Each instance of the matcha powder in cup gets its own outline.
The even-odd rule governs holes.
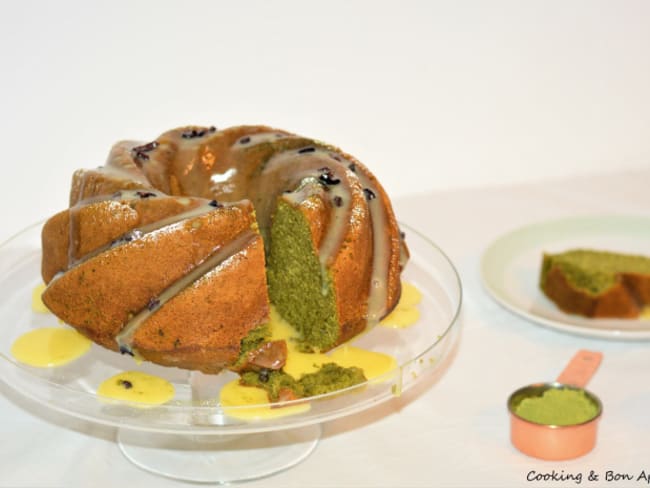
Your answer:
[[[548,425],[556,425],[560,426],[581,424],[594,418],[599,412],[598,406],[586,395],[585,391],[568,388],[554,388],[546,390],[541,396],[524,398],[515,409],[515,413],[520,417],[531,422]]]
[[[574,458],[584,455],[593,449],[596,443],[597,428],[602,412],[602,404],[598,397],[584,388],[600,364],[603,355],[598,352],[581,350],[574,356],[555,382],[532,384],[516,390],[509,398],[507,403],[510,414],[510,436],[512,444],[520,451],[532,457],[549,460],[561,460]]]

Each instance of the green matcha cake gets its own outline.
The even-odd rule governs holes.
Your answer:
[[[576,249],[557,254],[544,254],[540,279],[540,286],[544,293],[565,312],[596,318],[637,318],[644,306],[650,304],[650,258],[642,256],[586,249]]]
[[[259,372],[249,371],[242,374],[240,382],[247,386],[253,386],[265,389],[271,402],[292,400],[305,397],[320,395],[343,389],[365,382],[366,378],[362,369],[355,367],[344,368],[334,363],[326,363],[316,372],[304,375],[298,381],[283,371],[262,370]]]
[[[276,211],[271,231],[270,248],[267,267],[267,276],[270,299],[283,318],[299,330],[305,343],[316,350],[325,351],[333,347],[339,336],[339,322],[330,270],[322,269],[311,235],[309,224],[302,213],[291,205],[280,201]]]
[[[187,126],[168,131],[149,142],[123,140],[112,147],[105,166],[74,172],[69,207],[53,216],[43,227],[42,277],[47,285],[42,301],[60,319],[105,348],[161,365],[215,374],[225,369],[243,373],[263,384],[273,398],[290,391],[297,396],[318,394],[356,384],[364,378],[362,370],[330,366],[304,378],[289,378],[284,371],[289,349],[324,353],[375,326],[397,306],[401,292],[400,274],[408,262],[408,249],[385,190],[368,168],[350,155],[327,143],[270,127],[254,125],[226,128]],[[272,305],[299,332],[290,341],[275,336],[269,325]]]

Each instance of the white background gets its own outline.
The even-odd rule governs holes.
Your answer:
[[[224,126],[261,122],[334,143],[368,164],[395,198],[397,217],[421,230],[447,251],[462,275],[465,297],[461,343],[453,365],[434,387],[426,381],[414,397],[327,424],[324,438],[313,455],[295,468],[250,486],[525,486],[552,486],[525,482],[526,473],[566,469],[570,473],[611,470],[637,474],[647,467],[650,356],[647,342],[631,343],[580,338],[543,329],[504,311],[482,291],[478,270],[482,249],[502,233],[537,220],[595,213],[647,214],[650,203],[650,1],[538,1],[370,2],[329,0],[324,2],[254,1],[71,1],[42,2],[0,0],[0,131],[2,180],[0,240],[66,207],[71,173],[77,168],[101,165],[112,143],[123,138],[150,140],[169,128],[190,123]],[[0,384],[0,485],[19,486],[115,486],[188,486],[152,476],[127,462],[115,445],[113,431],[57,413]],[[544,463],[522,456],[509,444],[505,400],[520,385],[552,378],[578,348],[604,351],[606,360],[591,384],[606,405],[599,443],[592,455],[565,463]]]
[[[95,2],[60,0],[56,2],[3,1],[0,16],[0,136],[5,189],[1,199],[5,223],[0,235],[3,239],[28,224],[65,207],[72,170],[102,164],[112,143],[123,138],[150,140],[171,127],[193,123],[223,127],[245,123],[264,123],[318,138],[342,147],[369,165],[394,197],[434,190],[541,179],[649,165],[650,154],[650,1],[371,2],[330,0],[326,2],[270,1],[128,1]],[[10,211],[17,205],[28,206],[19,219]]]

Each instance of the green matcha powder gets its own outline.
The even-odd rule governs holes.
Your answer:
[[[581,424],[594,418],[598,413],[598,406],[586,395],[584,391],[567,388],[552,388],[546,391],[540,396],[524,398],[515,409],[515,413],[521,418],[538,424],[563,426]]]

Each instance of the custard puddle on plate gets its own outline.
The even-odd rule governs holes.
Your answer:
[[[324,363],[335,363],[344,368],[356,367],[362,369],[367,380],[381,378],[397,368],[397,362],[392,356],[359,348],[345,344],[328,353],[308,353],[300,351],[297,345],[299,333],[272,308],[270,326],[272,340],[285,340],[288,348],[287,362],[282,370],[296,379],[319,370]],[[19,361],[27,365],[46,368],[65,365],[87,353],[92,345],[91,341],[72,328],[60,327],[44,327],[29,331],[18,338],[12,346],[11,353]],[[173,385],[162,378],[137,371],[125,371],[105,380],[98,386],[97,394],[101,397],[153,405],[166,403],[175,396]],[[266,391],[260,388],[241,385],[238,379],[221,388],[219,402],[227,412],[230,406],[232,416],[244,419],[268,419],[305,412],[311,409],[308,400],[282,409],[270,406]],[[380,323],[383,327],[404,328],[416,323],[419,318],[418,304],[423,296],[414,285],[403,283],[402,295],[396,309]],[[32,310],[37,313],[50,313],[40,298],[45,286],[41,284],[34,288],[32,295]],[[251,407],[243,409],[238,407]]]

